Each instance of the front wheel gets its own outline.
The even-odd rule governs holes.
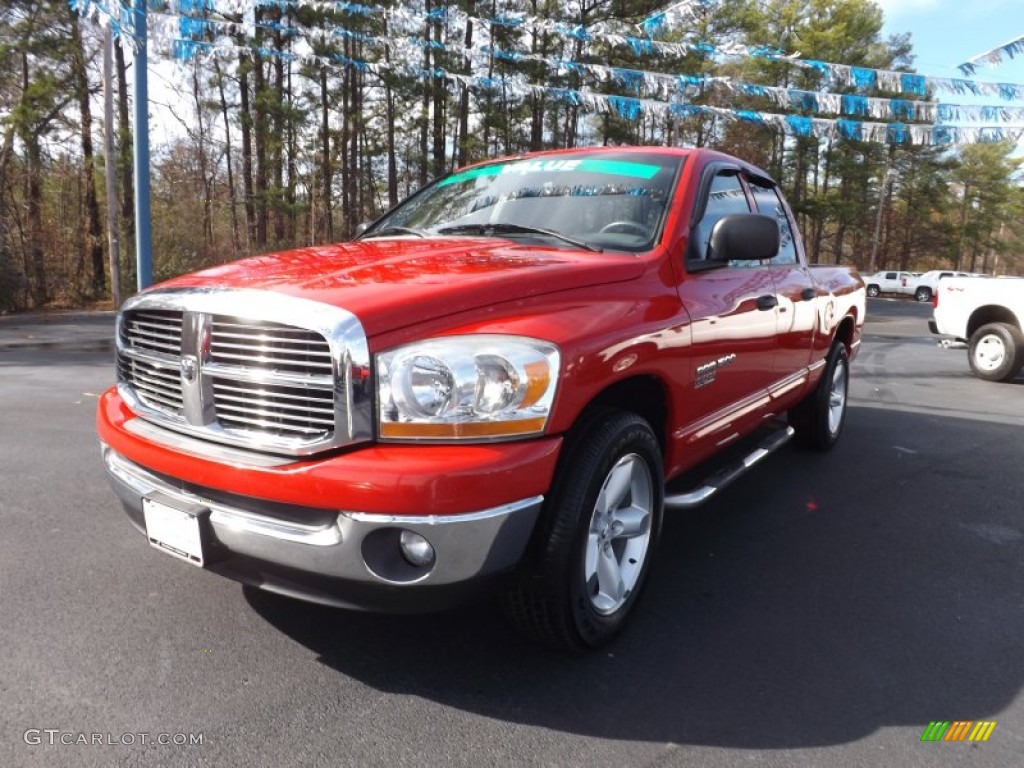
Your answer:
[[[990,381],[1007,381],[1013,379],[1024,364],[1024,335],[1014,326],[1001,323],[991,323],[981,327],[973,333],[970,339],[968,353],[969,363],[973,373],[980,378]]]
[[[598,413],[569,435],[552,491],[545,503],[544,515],[522,576],[506,593],[505,606],[510,620],[525,634],[553,646],[579,651],[601,646],[622,629],[636,602],[647,575],[661,527],[664,482],[660,447],[648,423],[636,414],[615,410]]]
[[[839,439],[845,420],[848,399],[849,359],[845,345],[838,340],[833,345],[828,356],[824,372],[815,390],[803,401],[790,411],[789,420],[794,429],[796,442],[803,447],[823,451],[831,449]]]
[[[929,302],[932,298],[932,292],[930,288],[925,287],[921,287],[916,290],[914,295],[917,302]]]
[[[868,297],[878,297],[880,293],[880,288],[876,285],[872,284],[867,286],[866,291]]]

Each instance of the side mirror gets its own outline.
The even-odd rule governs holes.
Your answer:
[[[355,231],[354,238],[358,238],[372,225],[373,221],[366,220],[358,224]]]
[[[709,242],[706,258],[708,262],[722,264],[732,261],[757,261],[770,259],[778,254],[781,243],[780,231],[778,221],[773,217],[757,214],[732,214],[723,217],[715,223]]]

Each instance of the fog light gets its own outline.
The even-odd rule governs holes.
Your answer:
[[[435,555],[432,545],[420,534],[407,530],[403,530],[400,535],[399,542],[401,552],[404,558],[412,565],[418,567],[428,567],[434,563]]]

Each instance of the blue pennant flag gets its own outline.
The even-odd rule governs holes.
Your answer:
[[[836,124],[841,136],[849,140],[860,141],[862,138],[863,123],[859,121],[848,120],[844,119],[838,119]]]
[[[910,137],[907,125],[900,123],[891,123],[886,126],[887,141],[892,144],[902,144],[907,142]]]
[[[642,110],[640,101],[638,99],[618,96],[609,96],[608,100],[613,109],[621,116],[629,120],[633,121],[639,118]]]
[[[898,120],[910,120],[914,119],[915,111],[913,103],[903,99],[890,99],[889,104],[889,110],[892,117]]]
[[[868,112],[868,102],[866,97],[857,95],[847,94],[842,95],[842,110],[843,114],[865,116]]]
[[[798,136],[807,137],[812,136],[812,121],[809,117],[797,115],[787,115],[785,119],[793,134]]]
[[[920,75],[908,74],[901,74],[901,90],[907,93],[911,93],[922,96],[926,95],[926,78]]]
[[[854,83],[857,87],[866,89],[875,88],[877,84],[877,74],[875,70],[858,67],[851,67],[851,74]]]

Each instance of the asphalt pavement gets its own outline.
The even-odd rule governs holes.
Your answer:
[[[602,652],[575,658],[534,646],[509,631],[496,610],[486,605],[434,616],[390,617],[325,609],[254,591],[153,551],[128,522],[104,480],[93,423],[97,395],[113,382],[112,314],[0,317],[0,742],[0,766],[697,766],[971,766],[998,768],[1024,765],[1024,439],[1024,378],[1002,386],[973,378],[963,350],[940,349],[925,328],[930,306],[871,299],[863,349],[854,363],[846,431],[834,452],[818,456],[787,447],[696,512],[669,514],[649,587],[628,632]],[[920,741],[929,722],[996,720],[987,743]]]

